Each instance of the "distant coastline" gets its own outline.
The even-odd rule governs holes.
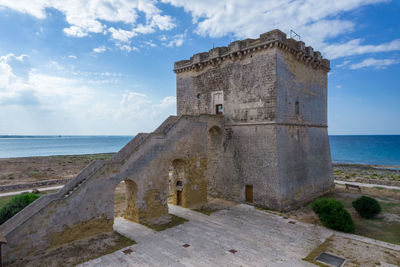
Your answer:
[[[116,153],[134,137],[132,136],[120,136],[98,135],[92,136],[70,135],[0,135],[0,158],[13,158],[43,156],[72,155],[82,155],[108,153]],[[336,165],[357,166],[365,166],[369,168],[400,169],[400,135],[330,135],[330,145],[332,158],[332,162]]]

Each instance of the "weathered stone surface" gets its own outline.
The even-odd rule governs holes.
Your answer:
[[[196,54],[191,59],[174,63],[177,76],[177,116],[171,116],[151,134],[140,133],[110,160],[93,162],[56,194],[43,196],[1,226],[0,231],[7,237],[8,243],[4,248],[5,261],[16,259],[69,241],[112,230],[115,188],[123,180],[127,186],[127,207],[125,217],[136,222],[144,222],[162,217],[168,213],[167,201],[178,205],[178,193],[182,198],[179,203],[184,207],[200,205],[207,201],[207,194],[239,202],[248,201],[274,209],[286,209],[295,207],[329,190],[333,185],[327,126],[327,73],[329,69],[329,62],[303,43],[287,38],[284,33],[276,30],[261,35],[259,39],[248,39],[232,43],[227,47],[215,48],[208,52]]]
[[[207,177],[208,181],[208,190],[211,195],[225,198],[241,202],[245,202],[245,188],[247,184],[253,187],[253,203],[276,209],[288,209],[299,205],[328,191],[333,185],[329,144],[327,132],[327,74],[330,62],[322,58],[320,53],[292,39],[286,39],[286,35],[278,30],[260,35],[260,39],[249,39],[232,43],[228,48],[214,49],[207,53],[198,54],[187,61],[182,61],[175,64],[175,71],[177,75],[177,115],[216,114],[216,105],[223,105],[224,124],[222,128],[222,145],[214,146],[209,145]]]
[[[162,216],[168,213],[167,199],[168,193],[168,172],[173,160],[180,159],[188,163],[188,170],[187,193],[194,196],[187,196],[186,206],[194,205],[197,201],[203,202],[206,195],[206,183],[204,178],[197,180],[197,175],[201,176],[206,168],[207,156],[207,131],[213,127],[221,127],[222,117],[218,116],[202,115],[200,116],[182,116],[160,132],[156,131],[140,141],[132,140],[137,145],[128,144],[131,148],[130,153],[123,149],[124,156],[118,155],[111,160],[92,163],[80,174],[57,193],[43,196],[1,226],[0,230],[7,238],[8,244],[3,247],[5,263],[67,242],[103,232],[112,231],[114,212],[114,192],[117,185],[123,180],[127,184],[128,202],[127,206],[126,217],[137,222],[145,222]]]

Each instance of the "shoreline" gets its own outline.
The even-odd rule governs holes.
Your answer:
[[[119,153],[117,152],[103,152],[101,153],[93,153],[75,154],[67,154],[49,155],[42,155],[34,156],[36,155],[31,156],[15,157],[0,157],[0,161],[5,160],[24,159],[38,158],[65,157],[79,157],[92,156],[113,155]]]
[[[95,153],[73,154],[69,154],[49,155],[45,155],[16,157],[0,157],[0,161],[6,160],[23,159],[42,158],[65,157],[75,157],[96,156],[100,156],[105,155],[103,156],[113,155],[118,153],[118,151],[116,152],[107,152]],[[332,161],[332,166],[335,167],[353,167],[369,169],[370,168],[380,170],[388,170],[399,171],[400,173],[400,166],[392,165],[369,164],[365,163],[352,163],[336,162]]]
[[[73,178],[83,170],[87,165],[96,160],[107,160],[113,157],[116,153],[96,153],[94,154],[62,155],[40,156],[9,158],[0,158],[0,186],[13,186],[19,184],[48,183],[48,181],[61,180],[65,181]],[[400,186],[400,168],[393,166],[359,164],[337,163],[333,163],[332,168],[334,179],[343,181],[373,184],[377,184],[391,186]]]
[[[400,166],[381,165],[375,164],[354,163],[346,163],[332,162],[332,166],[335,167],[352,167],[364,169],[368,169],[385,170],[396,171],[400,172]]]

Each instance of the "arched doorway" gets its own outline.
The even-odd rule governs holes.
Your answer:
[[[185,163],[182,159],[177,159],[172,162],[172,165],[169,174],[169,183],[170,195],[169,202],[170,204],[182,206],[183,200],[183,195],[184,185],[183,187],[185,176]]]
[[[137,187],[136,183],[131,180],[127,179],[118,184],[115,189],[114,194],[114,218],[119,217],[123,217],[130,220],[137,222],[139,221],[139,213],[137,205]]]
[[[205,171],[207,168],[207,158],[196,156],[196,157],[177,159],[172,162],[170,170],[169,181],[169,203],[175,205],[181,206],[185,208],[189,207],[193,208],[201,205],[207,202],[207,182],[205,178]]]

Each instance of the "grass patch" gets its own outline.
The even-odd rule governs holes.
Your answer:
[[[199,212],[206,215],[210,216],[213,213],[219,210],[219,209],[207,207],[202,207],[199,209],[191,209],[194,211]]]
[[[345,209],[351,213],[355,227],[355,234],[391,243],[400,245],[400,223],[395,221],[389,221],[385,220],[381,217],[376,218],[372,219],[365,219],[358,215],[358,214],[352,206],[352,202],[357,199],[358,196],[356,195],[352,197],[346,194],[335,193],[328,196],[340,201],[344,205]],[[400,216],[400,202],[393,200],[389,199],[377,198],[378,201],[382,209],[381,214],[392,214]]]
[[[385,188],[380,186],[376,186],[373,188],[380,190],[386,189]]]
[[[6,203],[8,203],[14,196],[14,195],[12,196],[6,196],[0,197],[0,208],[4,207]]]
[[[98,154],[94,154],[80,155],[76,155],[54,156],[61,160],[58,164],[62,166],[67,166],[67,164],[73,164],[77,162],[82,162],[89,163],[93,161],[100,160],[108,160],[112,158],[115,154],[116,153],[102,153]]]
[[[162,224],[156,224],[144,223],[142,224],[156,231],[162,231],[184,223],[189,221],[189,220],[177,216],[170,213],[171,219],[168,223]]]

